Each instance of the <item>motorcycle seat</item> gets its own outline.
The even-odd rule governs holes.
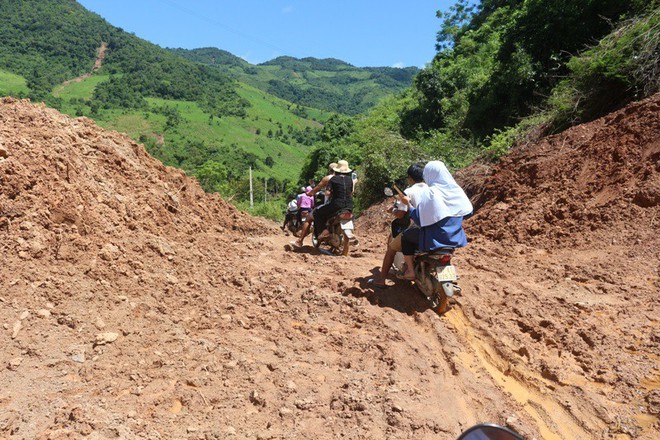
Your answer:
[[[341,210],[332,216],[328,219],[328,223],[329,223],[333,222],[336,218],[343,220],[349,220],[353,219],[353,215],[351,211],[347,210]]]

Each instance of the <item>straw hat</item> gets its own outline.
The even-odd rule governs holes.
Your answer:
[[[340,173],[340,174],[353,172],[352,171],[349,167],[349,166],[348,162],[344,160],[340,160],[337,164],[333,169],[336,173]]]

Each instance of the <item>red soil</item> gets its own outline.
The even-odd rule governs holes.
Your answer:
[[[322,256],[309,247],[294,252],[272,224],[243,214],[217,196],[204,193],[196,182],[176,169],[164,167],[128,137],[103,130],[86,118],[72,119],[44,107],[5,98],[0,103],[0,326],[0,438],[414,438],[453,439],[469,425],[484,421],[506,424],[532,438],[657,438],[660,408],[659,369],[658,187],[660,122],[660,95],[603,118],[517,150],[496,166],[477,165],[456,174],[479,209],[465,224],[472,244],[455,255],[463,292],[453,310],[438,318],[405,282],[375,292],[367,281],[380,265],[388,218],[381,204],[358,219],[362,245],[347,258]]]

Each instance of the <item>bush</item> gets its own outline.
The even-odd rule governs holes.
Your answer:
[[[549,100],[549,110],[552,115],[555,130],[560,130],[576,123],[592,120],[618,108],[630,101],[643,98],[660,91],[660,8],[655,8],[645,15],[625,21],[615,30],[604,38],[595,46],[572,58],[568,63],[571,74],[555,88]]]
[[[496,129],[492,135],[487,137],[484,142],[483,157],[491,161],[496,161],[516,145],[536,141],[545,134],[550,123],[551,118],[548,112],[542,112],[523,119],[514,126],[501,129]]]
[[[277,222],[283,222],[284,216],[284,212],[286,208],[286,201],[283,199],[277,199],[275,200],[270,200],[265,203],[263,202],[255,202],[253,208],[249,208],[249,202],[243,201],[236,203],[236,207],[254,216],[264,217]]]

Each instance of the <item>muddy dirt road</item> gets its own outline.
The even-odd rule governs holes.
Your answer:
[[[476,167],[459,176],[480,209],[465,225],[472,244],[455,255],[464,293],[451,311],[439,318],[409,284],[398,282],[386,290],[373,290],[368,282],[380,265],[387,224],[384,204],[370,208],[357,222],[361,245],[346,257],[321,256],[309,246],[295,251],[274,224],[241,213],[216,195],[205,194],[193,179],[156,161],[128,137],[103,130],[85,118],[71,119],[45,107],[6,98],[0,102],[0,343],[0,438],[279,439],[299,438],[452,439],[471,424],[488,421],[508,425],[531,439],[654,439],[659,437],[660,374],[658,185],[660,95],[591,124],[573,129],[514,154],[495,167]]]

